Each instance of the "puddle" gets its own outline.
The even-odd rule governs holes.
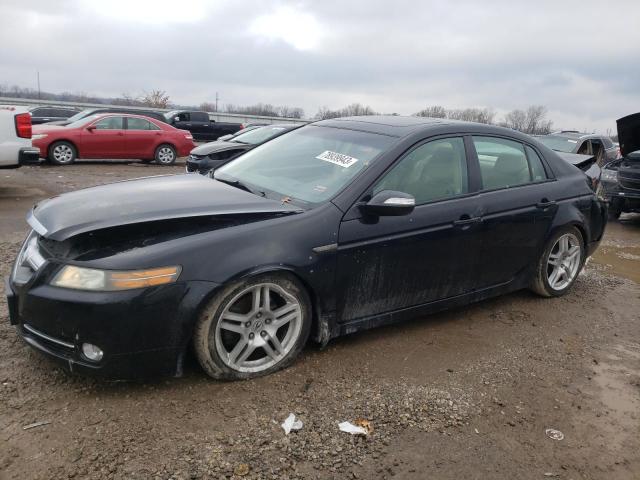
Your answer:
[[[622,277],[632,280],[637,283],[640,283],[640,221],[637,221],[640,217],[632,216],[627,221],[619,222],[608,222],[604,238],[599,247],[591,258],[593,262],[602,266],[609,272]]]
[[[0,199],[17,199],[40,197],[45,196],[45,191],[36,188],[20,187],[9,187],[0,187]]]
[[[607,432],[607,444],[613,451],[617,451],[637,438],[638,413],[640,409],[640,396],[637,391],[640,384],[640,345],[634,344],[618,344],[613,347],[614,351],[604,355],[607,360],[602,360],[596,365],[591,366],[595,374],[591,385],[597,389],[594,393],[602,404],[603,409],[595,421],[601,429]]]

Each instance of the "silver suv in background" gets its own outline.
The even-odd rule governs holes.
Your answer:
[[[573,153],[596,156],[596,163],[601,166],[620,157],[620,152],[609,137],[603,135],[582,133],[575,131],[562,131],[538,137],[536,138],[551,149],[560,152]]]

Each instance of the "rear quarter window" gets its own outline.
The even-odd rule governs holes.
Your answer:
[[[208,122],[209,120],[208,114],[207,114],[203,112],[192,112],[191,115],[191,119],[192,121],[203,122]]]

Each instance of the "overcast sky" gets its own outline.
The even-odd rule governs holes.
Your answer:
[[[214,100],[218,91],[221,103],[250,104],[259,102],[303,107],[307,116],[313,116],[321,105],[336,108],[359,101],[381,112],[411,114],[434,103],[449,108],[494,107],[500,119],[505,111],[534,104],[545,104],[556,127],[602,131],[615,130],[615,119],[640,110],[640,0],[572,1],[357,0],[290,1],[243,0],[1,0],[0,11],[0,83],[36,88],[36,71],[40,71],[41,89],[53,92],[69,91],[108,96],[162,89],[178,104],[195,104]]]

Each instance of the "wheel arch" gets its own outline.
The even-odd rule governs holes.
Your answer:
[[[311,283],[304,279],[293,267],[285,265],[263,265],[251,269],[233,276],[210,291],[199,303],[195,311],[193,325],[198,315],[202,312],[216,295],[230,284],[260,275],[277,274],[293,277],[304,289],[308,296],[311,303],[312,316],[311,321],[310,338],[324,346],[330,340],[332,328],[330,316],[324,315],[321,310],[318,295]],[[189,341],[193,336],[193,331],[191,331]]]
[[[178,150],[175,144],[170,141],[161,141],[155,146],[154,151],[154,156],[157,151],[157,150],[163,146],[169,146],[175,150],[176,152],[176,157],[178,154]]]
[[[47,158],[48,160],[52,148],[56,143],[63,142],[69,143],[75,150],[76,154],[76,158],[81,158],[80,151],[78,144],[74,141],[67,138],[60,138],[54,140],[50,142],[47,148]]]

